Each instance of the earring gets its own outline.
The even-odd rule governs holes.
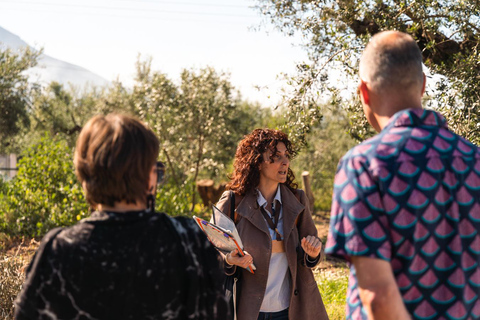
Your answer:
[[[153,194],[148,194],[147,197],[147,211],[150,212],[155,212],[155,199]]]

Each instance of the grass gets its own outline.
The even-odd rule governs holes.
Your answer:
[[[328,315],[330,320],[336,320],[345,319],[345,311],[346,295],[348,283],[349,270],[344,266],[339,267],[324,269],[318,269],[314,271],[318,286]]]

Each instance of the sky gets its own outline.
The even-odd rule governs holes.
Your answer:
[[[232,84],[241,91],[242,96],[249,101],[259,101],[262,105],[272,107],[279,103],[280,89],[285,83],[278,74],[295,72],[295,63],[306,59],[306,53],[300,48],[301,39],[288,37],[275,30],[254,7],[256,3],[252,0],[62,0],[0,0],[0,26],[17,35],[29,44],[37,48],[43,47],[45,54],[83,67],[109,80],[118,78],[126,85],[132,85],[135,71],[135,63],[139,55],[144,59],[151,56],[153,69],[167,73],[172,80],[178,81],[181,70],[185,68],[200,68],[212,65],[216,70],[229,73]]]

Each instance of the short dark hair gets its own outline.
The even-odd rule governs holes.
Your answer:
[[[74,161],[76,174],[84,189],[88,203],[93,206],[100,204],[114,206],[115,202],[124,201],[131,203],[142,202],[146,200],[150,172],[156,161],[159,151],[159,141],[153,132],[138,120],[130,116],[115,114],[95,116],[86,123],[77,140]]]

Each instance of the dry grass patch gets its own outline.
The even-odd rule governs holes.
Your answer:
[[[37,248],[39,243],[33,239],[32,240],[18,239],[11,239],[7,237],[3,237],[0,241],[0,319],[13,319],[14,301],[21,289],[25,276],[24,270],[30,261]]]

